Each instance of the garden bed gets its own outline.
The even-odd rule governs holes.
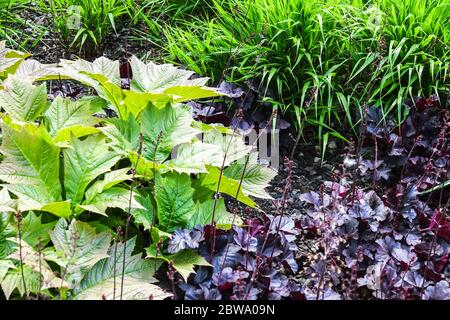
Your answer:
[[[376,0],[372,6],[317,4],[317,8],[300,1],[273,3],[265,10],[261,9],[271,1],[227,1],[208,5],[200,1],[154,7],[150,1],[132,5],[111,0],[96,8],[97,1],[80,3],[90,8],[79,13],[82,24],[76,32],[68,27],[64,1],[57,1],[51,9],[44,2],[8,4],[12,11],[0,11],[2,34],[8,41],[0,41],[0,108],[1,112],[0,205],[0,295],[4,299],[145,300],[357,300],[361,299],[450,300],[450,142],[449,34],[444,14],[450,7],[437,0],[428,0],[428,7]],[[406,17],[416,18],[397,21],[391,12]],[[30,48],[31,54],[7,46]],[[26,12],[20,19],[10,12]],[[433,9],[438,2],[443,12]]]

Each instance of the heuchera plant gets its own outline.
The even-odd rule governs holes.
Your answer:
[[[363,158],[354,150],[349,150],[340,171],[335,173],[334,180],[326,182],[319,191],[302,194],[300,199],[308,205],[307,214],[296,222],[301,231],[306,265],[302,273],[305,279],[304,292],[307,299],[357,299],[373,297],[383,299],[450,299],[449,281],[450,277],[449,257],[450,251],[450,223],[448,219],[449,197],[448,193],[449,155],[449,110],[440,109],[436,98],[432,97],[428,99],[418,99],[408,103],[410,113],[402,127],[394,127],[389,119],[384,119],[378,109],[370,108],[368,112],[365,141],[363,145]],[[362,188],[357,185],[368,181],[376,190]],[[362,176],[362,181],[354,177]]]
[[[201,229],[195,230],[193,234],[188,231],[180,231],[181,237],[174,236],[169,243],[169,249],[178,252],[186,246],[195,247],[202,257],[211,262],[212,267],[202,267],[187,282],[180,282],[179,286],[185,300],[201,300],[205,299],[216,300],[245,300],[268,299],[277,300],[296,297],[294,295],[301,289],[288,277],[298,271],[298,267],[295,256],[297,250],[296,241],[297,231],[294,225],[294,221],[288,217],[275,217],[268,215],[262,222],[256,218],[245,222],[246,228],[234,226],[232,230],[219,232],[215,237],[212,236],[211,227],[207,226],[202,234]],[[211,247],[213,240],[215,244],[215,253],[211,257]],[[282,227],[278,231],[279,223]],[[204,237],[198,237],[204,233]]]
[[[193,120],[191,107],[182,103],[195,99],[214,97],[220,95],[215,89],[205,87],[207,79],[191,79],[193,73],[168,65],[155,65],[132,57],[125,78],[118,62],[100,58],[93,62],[63,60],[60,67],[42,65],[14,59],[20,54],[1,51],[3,88],[0,92],[0,107],[3,111],[0,177],[2,181],[0,203],[2,214],[0,229],[0,284],[7,299],[17,290],[23,296],[81,299],[156,299],[171,296],[154,284],[153,274],[161,266],[160,257],[184,277],[194,271],[193,265],[210,265],[207,261],[194,251],[192,243],[178,245],[184,249],[181,254],[172,245],[166,250],[169,240],[180,236],[177,230],[210,224],[215,228],[227,230],[243,221],[227,212],[222,194],[226,194],[251,207],[257,206],[250,196],[270,198],[264,189],[277,172],[258,163],[256,155],[238,134],[222,126],[205,124]],[[46,83],[35,86],[33,81],[73,79],[94,88],[99,96],[87,96],[74,100],[59,96],[48,102]],[[143,251],[141,240],[130,236],[130,230],[140,228],[150,235],[147,260],[131,252]],[[153,251],[174,253],[153,257]],[[99,214],[98,219],[92,219],[91,214]],[[4,60],[9,67],[3,68]]]

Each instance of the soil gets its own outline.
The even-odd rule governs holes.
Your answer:
[[[329,147],[329,151],[323,164],[321,162],[319,149],[314,145],[305,143],[298,145],[296,155],[293,160],[293,165],[291,179],[291,186],[286,195],[285,203],[283,213],[295,218],[306,213],[300,198],[300,194],[314,190],[318,190],[323,182],[329,180],[332,172],[340,159],[338,150],[336,143],[332,142]],[[280,210],[279,204],[286,185],[286,179],[288,175],[288,170],[283,163],[283,159],[290,156],[291,150],[286,147],[280,149],[280,166],[277,176],[271,181],[270,186],[266,189],[273,199],[254,199],[260,209],[243,208],[236,200],[230,198],[226,199],[227,206],[230,211],[234,208],[238,207],[240,216],[245,219],[250,218],[261,218],[262,214],[273,214]]]

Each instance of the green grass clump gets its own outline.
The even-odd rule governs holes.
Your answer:
[[[169,61],[180,63],[204,76],[210,76],[215,82],[223,79],[241,84],[251,81],[275,107],[295,111],[299,126],[306,122],[318,126],[319,139],[323,137],[324,132],[335,134],[344,127],[355,130],[362,117],[365,105],[376,105],[383,108],[385,113],[395,112],[400,123],[406,115],[402,104],[405,99],[416,95],[427,96],[447,89],[450,60],[450,2],[446,0],[374,0],[370,1],[350,0],[312,1],[298,0],[211,0],[209,6],[200,15],[180,16],[166,14],[165,20],[158,22],[159,30],[165,37],[151,39],[166,50]],[[312,92],[317,92],[310,106],[306,102]]]

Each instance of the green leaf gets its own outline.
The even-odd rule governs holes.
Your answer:
[[[134,116],[139,117],[144,109],[150,104],[154,105],[157,108],[162,108],[169,104],[171,105],[175,102],[172,96],[165,94],[148,93],[144,93],[127,90],[123,90],[124,96],[125,94],[124,104],[129,112],[133,113]]]
[[[242,190],[245,195],[257,197],[257,198],[272,199],[272,198],[264,189],[269,186],[270,181],[277,175],[276,171],[266,166],[258,164],[256,160],[257,154],[253,152],[250,157],[246,167],[245,164],[245,159],[234,163],[229,167],[225,169],[224,174],[228,177],[238,181],[242,180]]]
[[[7,239],[15,236],[16,231],[13,225],[10,220],[11,215],[0,211],[0,259],[4,259],[12,252],[14,248],[14,243]]]
[[[105,137],[101,135],[92,135],[81,141],[73,136],[70,143],[72,147],[64,150],[64,183],[67,199],[71,199],[73,205],[81,203],[87,186],[97,177],[102,174],[109,171],[112,166],[122,157],[115,152],[111,151],[105,141]]]
[[[255,202],[243,193],[242,188],[243,187],[239,187],[239,181],[228,177],[224,175],[220,178],[220,169],[213,167],[208,167],[209,173],[202,176],[201,186],[205,187],[215,192],[220,181],[219,192],[227,194],[230,196],[235,197],[237,196],[237,200],[255,209],[257,206]]]
[[[130,60],[131,69],[133,70],[133,78],[131,82],[131,89],[138,92],[162,93],[169,88],[177,87],[194,86],[201,87],[205,85],[208,79],[206,78],[200,78],[189,80],[194,73],[194,72],[183,70],[169,64],[158,65],[152,62],[146,64],[134,56]],[[215,91],[211,90],[212,95]]]
[[[31,270],[38,274],[42,275],[42,285],[41,290],[52,288],[67,287],[67,283],[63,280],[59,278],[55,275],[50,267],[46,262],[43,253],[40,254],[32,248],[29,244],[24,241],[20,241],[17,239],[12,239],[16,244],[16,249],[14,253],[9,256],[9,258],[17,261],[21,261],[24,265],[28,266]]]
[[[106,215],[106,210],[109,208],[119,208],[127,212],[130,205],[132,210],[137,209],[143,209],[144,207],[136,201],[136,195],[137,195],[134,191],[131,198],[131,204],[129,203],[130,199],[130,190],[118,187],[113,187],[102,192],[93,197],[93,198],[89,203],[85,202],[77,207],[88,211],[97,213],[102,215]]]
[[[18,196],[19,208],[21,211],[38,210],[45,204],[61,200],[61,187],[59,179],[59,156],[60,150],[58,146],[54,144],[49,134],[43,126],[38,127],[34,124],[24,124],[23,126],[13,123],[9,117],[4,117],[2,128],[3,138],[1,151],[5,158],[0,165],[0,179],[8,183],[3,186],[11,192]]]
[[[42,247],[46,246],[50,239],[49,233],[53,228],[57,222],[52,222],[44,224],[41,222],[42,216],[38,216],[33,212],[31,211],[23,218],[21,226],[22,230],[22,240],[28,244],[33,247],[38,247],[39,243]]]
[[[101,57],[91,62],[81,59],[74,61],[61,59],[61,69],[57,71],[64,76],[81,82],[86,85],[93,87],[98,92],[101,97],[103,97],[103,92],[97,81],[87,74],[97,74],[101,75],[110,81],[112,84],[120,86],[121,82],[119,68],[119,61],[113,61],[105,57]]]
[[[55,143],[56,143],[62,147],[66,147],[68,146],[67,142],[70,141],[71,137],[74,137],[79,138],[97,133],[101,132],[101,130],[95,127],[90,127],[82,125],[75,125],[73,126],[60,129],[54,138]]]
[[[106,136],[111,140],[111,145],[115,148],[122,151],[125,154],[132,150],[138,150],[139,146],[139,137],[140,129],[138,124],[136,120],[133,115],[129,114],[126,119],[112,118],[108,120],[109,124],[101,129]]]
[[[155,300],[161,300],[171,296],[171,295],[152,283],[157,282],[153,277],[155,265],[150,261],[142,259],[140,254],[132,255],[135,245],[136,238],[133,238],[127,241],[125,249],[123,243],[114,244],[108,251],[109,258],[99,261],[83,279],[79,286],[75,289],[73,299],[78,300],[98,300],[105,299],[107,300],[120,299],[122,270],[124,275],[122,299],[127,300],[132,300],[136,299],[143,300],[147,300],[151,298]],[[125,266],[123,269],[123,261],[125,261]]]
[[[154,210],[156,210],[153,205],[150,195],[148,195],[145,197],[141,195],[137,195],[139,196],[136,196],[136,200],[143,206],[143,209],[135,209],[131,211],[131,213],[134,218],[134,222],[137,224],[144,226],[144,230],[146,230],[150,229],[153,221],[153,218]]]
[[[23,279],[25,279],[26,288],[28,293],[36,293],[40,291],[40,279],[41,277],[38,272],[34,272],[31,268],[24,264],[23,269],[23,278],[20,268],[10,270],[4,278],[1,283],[1,287],[7,300],[9,299],[12,293],[17,289],[21,296],[25,295],[25,289],[23,283]]]
[[[139,156],[136,152],[132,152],[128,154],[132,167],[136,170],[136,174],[143,178],[147,180],[153,179],[153,171],[157,171],[158,170],[163,171],[167,171],[166,168],[165,164],[161,164],[146,159],[142,156]]]
[[[208,172],[205,165],[221,166],[222,164],[224,155],[221,148],[215,145],[200,142],[199,140],[191,144],[187,143],[180,145],[175,158],[164,163],[168,170],[174,170],[181,173],[188,173],[186,174]]]
[[[161,228],[165,231],[171,232],[178,228],[182,228],[186,226],[195,210],[195,205],[192,199],[194,190],[191,186],[191,181],[189,176],[184,174],[170,173],[163,177],[158,174],[157,176],[155,189],[156,197],[158,222]]]
[[[25,59],[30,56],[30,54],[17,51],[6,48],[6,41],[0,41],[0,80],[3,80],[7,78],[9,74],[13,74],[24,60]]]
[[[177,270],[186,282],[190,274],[195,273],[194,268],[196,265],[201,266],[211,266],[204,258],[194,251],[188,249],[182,250],[173,255],[164,256],[153,251],[154,247],[147,248],[147,258],[157,260],[162,260],[171,263],[173,267]]]
[[[15,76],[30,83],[37,81],[58,80],[62,78],[55,74],[55,72],[57,65],[55,64],[43,64],[35,60],[29,59],[21,62],[17,68],[14,73]],[[7,85],[10,81],[10,78],[8,78],[4,81]]]
[[[242,136],[234,134],[233,135],[227,134],[223,134],[217,130],[213,130],[204,133],[203,138],[203,142],[211,144],[218,146],[222,149],[224,155],[226,155],[225,166],[231,165],[231,163],[244,157],[252,151],[253,147],[245,144]]]
[[[101,120],[93,116],[94,113],[101,111],[98,104],[96,104],[94,99],[83,99],[78,101],[74,101],[58,96],[52,103],[45,114],[45,118],[49,132],[54,138],[56,142],[69,141],[71,134],[77,138],[101,131],[99,129],[93,127]]]
[[[144,109],[150,104],[154,104],[158,109],[174,102],[172,97],[170,95],[149,93],[143,93],[126,90],[113,83],[105,76],[98,74],[85,74],[98,82],[97,90],[100,96],[107,100],[118,113],[119,114],[119,118],[124,119],[130,114],[137,118],[138,118]]]
[[[196,86],[174,86],[168,88],[164,90],[163,94],[169,94],[174,96],[174,102],[184,102],[197,99],[208,98],[212,97],[223,96],[223,95],[214,89],[206,87]]]
[[[0,283],[1,283],[3,279],[8,272],[9,269],[14,269],[16,268],[12,261],[8,260],[0,260]]]
[[[47,96],[46,85],[44,84],[37,86],[32,85],[32,83],[15,76],[9,76],[9,84],[5,84],[4,90],[0,91],[0,108],[4,110],[14,119],[21,121],[34,121],[46,110],[48,105],[47,100]]]
[[[3,212],[17,212],[18,210],[18,203],[17,199],[11,199],[9,193],[6,188],[2,188],[0,191],[0,211]]]
[[[59,217],[65,218],[69,218],[70,217],[72,213],[71,208],[71,202],[69,201],[57,201],[59,202],[54,202],[48,203],[44,205],[39,210],[49,212]]]
[[[181,143],[190,142],[199,132],[190,125],[193,121],[190,107],[184,106],[177,106],[173,107],[169,105],[161,109],[155,107],[150,105],[143,112],[141,120],[142,121],[141,128],[144,139],[144,147],[143,154],[147,160],[164,161],[170,154],[173,148]]]
[[[68,282],[70,287],[73,287],[79,283],[84,275],[99,261],[107,257],[108,250],[111,240],[111,235],[107,232],[97,234],[94,228],[87,223],[73,220],[69,226],[65,219],[60,219],[56,225],[53,231],[50,235],[54,248],[45,251],[46,259],[57,263],[62,269],[65,274],[64,279]]]
[[[132,179],[132,175],[127,173],[130,171],[130,168],[124,168],[112,171],[105,174],[103,179],[97,181],[87,190],[85,195],[86,203],[90,203],[94,197],[100,194],[118,184],[124,181]]]
[[[196,206],[196,210],[189,222],[188,226],[191,228],[195,227],[197,224],[203,226],[207,224],[211,224],[214,210],[214,199],[210,199],[202,203],[197,202]],[[230,213],[226,210],[224,199],[222,198],[217,200],[215,212],[215,217],[216,227],[218,228],[227,230],[231,228],[233,224],[235,225],[239,225],[243,223],[241,219],[236,215],[235,217]]]
[[[183,278],[184,278],[186,282],[190,274],[195,273],[194,266],[211,266],[204,258],[197,253],[191,250],[186,249],[179,252],[170,257],[171,262],[173,267],[178,271]]]

